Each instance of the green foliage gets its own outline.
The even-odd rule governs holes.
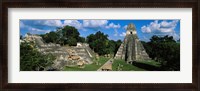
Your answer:
[[[68,42],[69,46],[76,46],[77,44],[77,40],[75,38],[71,37],[68,39]]]
[[[105,34],[99,31],[95,34],[96,35],[92,34],[87,37],[87,41],[90,47],[96,52],[100,55],[102,55],[107,54],[106,45],[106,44],[108,40],[107,36],[108,38],[108,35],[103,35]]]
[[[97,34],[91,34],[88,36],[87,37],[87,43],[89,44],[90,48],[92,48],[95,52],[99,54],[99,55],[112,54],[116,53],[116,51],[119,47],[121,43],[121,42],[119,39],[117,42],[113,40],[109,40],[108,37],[109,36],[99,31],[97,32],[95,33]]]
[[[80,35],[78,31],[75,27],[69,26],[68,25],[66,26],[60,30],[62,34],[60,34],[62,39],[64,39],[63,43],[64,41],[64,44],[75,45],[77,44],[77,40],[79,39],[79,35]],[[74,43],[71,43],[72,42]]]
[[[54,32],[54,31],[44,34],[40,35],[46,43],[55,43],[63,45],[69,44],[67,45],[72,46],[76,46],[78,41],[79,42],[83,43],[87,42],[89,45],[94,51],[100,55],[111,54],[115,54],[117,51],[121,43],[122,43],[121,40],[116,41],[110,40],[108,39],[108,35],[105,34],[99,31],[95,34],[90,34],[88,37],[87,35],[87,39],[84,39],[86,38],[78,36],[80,35],[78,31],[75,27],[69,26],[68,25],[62,28],[57,28],[57,31]]]
[[[122,43],[122,41],[121,40],[117,40],[115,43],[115,47],[114,54],[116,54],[119,48]]]
[[[87,42],[85,41],[87,40],[83,37],[79,37],[77,41],[83,43]]]
[[[177,44],[175,40],[173,40],[173,37],[165,36],[163,37],[153,36],[148,43],[142,42],[144,46],[144,47],[151,58],[156,60],[157,61],[161,63],[161,68],[164,70],[180,70],[180,45],[178,42]]]
[[[55,57],[54,56],[50,54],[46,55],[42,54],[36,50],[38,49],[35,48],[35,44],[32,42],[28,43],[30,42],[22,42],[20,45],[20,70],[23,71],[29,71],[44,70],[44,68],[53,64],[53,60],[55,60]]]
[[[43,38],[46,43],[51,43],[49,42],[53,43],[57,43],[58,41],[59,36],[58,35],[57,33],[52,31],[52,32],[47,33],[44,35],[42,35]]]
[[[55,31],[50,31],[52,32],[48,33],[41,35],[44,40],[46,43],[51,43],[49,42],[54,43],[55,43],[63,45],[69,44],[71,46],[76,46],[77,42],[81,42],[83,43],[85,42],[85,38],[83,37],[78,36],[80,35],[78,31],[75,27],[71,26],[67,26],[69,25],[65,26],[62,28],[57,28],[57,31],[53,32]]]
[[[113,40],[109,40],[106,46],[107,46],[107,53],[114,54],[115,50],[116,42]]]

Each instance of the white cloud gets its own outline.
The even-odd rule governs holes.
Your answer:
[[[40,32],[45,31],[40,29],[34,28],[29,28],[30,31],[35,31]]]
[[[37,25],[41,25],[55,27],[61,27],[62,26],[62,22],[59,20],[35,20],[37,21],[33,21],[33,24]]]
[[[123,32],[119,35],[122,37],[123,37],[127,34],[124,32]]]
[[[176,28],[177,24],[179,21],[177,20],[175,20],[168,22],[164,20],[165,21],[161,21],[159,24],[158,20],[156,20],[152,22],[148,25],[145,25],[141,27],[141,31],[144,33],[146,33],[154,35],[166,35],[173,36],[174,39],[177,40],[181,37],[177,34],[176,33],[174,29]]]
[[[142,26],[141,29],[142,32],[145,33],[150,33],[151,31],[150,27]]]
[[[20,21],[20,27],[21,29],[30,33],[35,34],[47,33],[51,31],[52,30],[46,29],[48,30],[38,28],[38,26],[42,25],[46,23],[47,24],[48,22],[49,25],[45,25],[47,26],[51,26],[50,25],[51,24],[54,24],[46,21],[41,22],[40,20],[38,21]],[[52,26],[54,25],[51,25]]]
[[[154,20],[156,21],[152,22],[148,25],[147,26],[145,25],[141,27],[141,31],[144,33],[159,32],[163,32],[161,33],[165,32],[163,33],[172,32],[173,32],[178,22],[178,20],[170,21],[172,22],[163,21],[159,23],[158,24],[158,20]]]
[[[105,28],[106,29],[114,29],[114,36],[118,36],[118,30],[116,29],[118,29],[122,26],[119,24],[110,23],[109,25],[107,20],[83,20],[83,24],[81,25],[83,25],[83,29],[81,30],[87,30],[88,28],[93,29],[99,31],[100,31],[100,30]]]
[[[175,20],[171,22],[163,21],[160,23],[161,27],[168,27],[175,28],[178,22],[178,20]]]
[[[106,29],[112,28],[116,29],[121,27],[121,25],[119,24],[110,23],[109,25],[104,28],[108,28]]]
[[[31,26],[27,27],[28,32],[32,34],[36,34],[47,33],[51,31],[52,30],[44,30],[36,28],[30,27]]]
[[[60,27],[62,26],[62,22],[59,20],[21,20],[20,23],[20,29],[23,29],[21,30],[26,31],[30,33],[36,34],[47,33],[51,31],[55,31],[56,27]]]
[[[63,26],[70,25],[68,26],[73,26],[78,29],[81,29],[82,27],[82,23],[81,23],[77,20],[65,20]]]
[[[118,36],[118,32],[117,29],[114,29],[114,36]]]
[[[92,28],[102,28],[106,26],[108,22],[107,20],[83,20],[83,27]]]
[[[169,36],[174,36],[172,37],[176,40],[179,40],[180,39],[180,35],[176,34],[174,30],[173,33],[172,31],[169,35],[168,33]]]
[[[165,33],[169,33],[175,31],[173,29],[175,28],[160,28],[159,31]]]
[[[128,26],[129,25],[126,25],[122,28],[126,30]]]
[[[114,29],[114,36],[118,36],[119,35],[118,30],[121,26],[122,25],[118,24],[111,23],[106,26],[104,27],[107,29]]]
[[[155,30],[159,30],[160,26],[160,23],[159,25],[158,20],[154,20],[156,21],[150,23],[149,28],[152,30],[150,31]]]
[[[49,26],[53,26],[58,27],[62,26],[62,22],[59,20],[47,20],[43,23]]]

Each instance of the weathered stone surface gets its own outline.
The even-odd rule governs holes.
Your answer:
[[[136,29],[134,24],[129,24],[127,28],[126,35],[123,42],[120,46],[114,58],[117,59],[123,59],[128,63],[132,63],[134,61],[146,60],[150,59],[144,48],[142,44],[139,40],[139,39],[137,35]]]
[[[55,56],[56,56],[56,60],[54,60],[54,63],[50,68],[61,70],[66,66],[77,66],[83,67],[84,64],[92,64],[93,62],[92,58],[95,57],[96,53],[92,50],[91,49],[88,44],[84,43],[80,43],[76,44],[79,46],[60,46],[59,44],[49,43],[45,43],[43,39],[38,35],[27,34],[24,40],[20,41],[22,42],[26,41],[30,41],[35,43],[38,50],[40,52],[43,54],[51,54]]]

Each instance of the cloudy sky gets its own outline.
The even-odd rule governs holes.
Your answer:
[[[85,37],[89,35],[89,34],[93,34],[97,32],[98,31],[100,31],[108,35],[109,37],[109,39],[116,40],[120,39],[123,40],[125,35],[127,25],[130,23],[134,23],[135,24],[137,33],[140,40],[147,41],[154,35],[163,36],[167,35],[172,36],[176,40],[180,39],[180,21],[178,20],[20,20],[20,34],[24,36],[26,33],[37,34],[42,34],[47,33],[51,31],[56,31],[56,28],[65,26],[66,25],[75,26],[73,27],[77,28],[80,34],[80,36]]]

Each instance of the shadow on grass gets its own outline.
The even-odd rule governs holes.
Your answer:
[[[133,65],[140,68],[144,69],[148,71],[161,71],[160,67],[158,67],[151,65],[143,63],[137,62],[133,62],[132,65]]]

